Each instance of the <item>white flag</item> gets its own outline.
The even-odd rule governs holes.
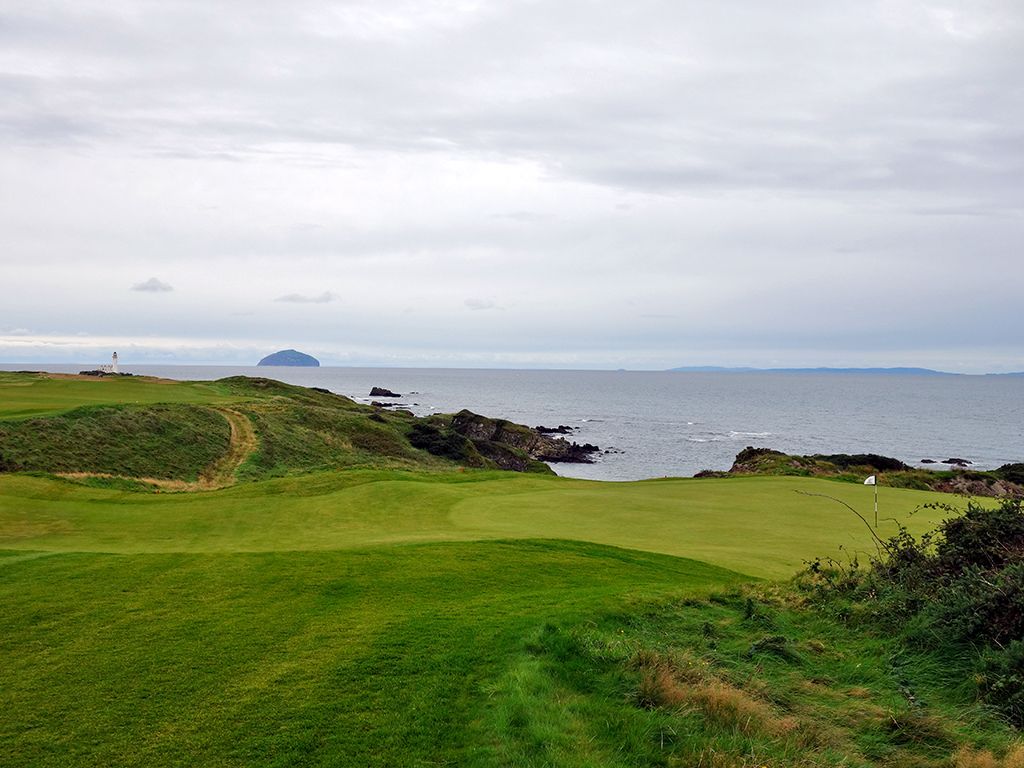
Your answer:
[[[873,475],[867,478],[864,482],[865,485],[876,485],[876,477],[877,476]]]

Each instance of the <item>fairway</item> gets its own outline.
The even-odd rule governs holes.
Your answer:
[[[869,515],[871,491],[859,485],[807,478],[761,477],[709,480],[678,479],[615,484],[503,473],[428,474],[355,471],[267,481],[198,494],[142,494],[87,488],[56,480],[22,476],[0,476],[0,548],[54,551],[138,553],[157,552],[316,551],[401,543],[559,537],[692,558],[757,577],[780,578],[793,574],[808,558],[874,551],[869,532],[862,521],[836,501],[797,492],[835,496]],[[932,528],[945,513],[917,508],[930,501],[950,500],[938,494],[884,487],[881,493],[882,519],[878,531],[883,538],[897,533],[896,519],[918,534]]]
[[[17,419],[59,414],[81,406],[166,403],[215,404],[232,399],[224,387],[214,382],[173,382],[145,377],[82,377],[58,374],[40,374],[30,377],[20,374],[0,371],[0,419]]]

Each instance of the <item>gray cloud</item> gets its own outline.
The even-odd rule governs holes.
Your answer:
[[[170,292],[174,290],[172,286],[155,277],[152,277],[147,280],[133,285],[131,290],[139,292],[148,292],[157,293]]]
[[[337,328],[371,360],[516,360],[522,363],[662,367],[692,363],[813,364],[827,356],[868,362],[891,353],[901,362],[940,366],[944,359],[1023,368],[1020,250],[1024,232],[1024,83],[1019,76],[1024,10],[1016,0],[889,2],[654,0],[506,0],[490,3],[426,0],[260,3],[242,15],[232,5],[161,0],[130,6],[98,0],[57,0],[0,9],[0,190],[0,264],[11,283],[0,311],[0,327],[33,329],[40,340],[71,335],[85,312],[97,338],[120,334],[130,296],[91,300],[121,275],[174,269],[176,305],[152,301],[132,329],[143,336],[183,335],[172,347],[216,350],[218,338],[257,348],[281,335],[287,347],[306,337],[350,360]],[[287,303],[330,303],[324,285],[346,285],[345,301],[331,306],[332,327],[312,328]],[[290,283],[295,274],[316,275],[316,282]],[[255,296],[279,298],[254,311]]]
[[[336,300],[336,295],[330,292],[325,292],[315,295],[306,295],[293,293],[281,296],[275,299],[276,302],[291,303],[320,304],[332,302]]]

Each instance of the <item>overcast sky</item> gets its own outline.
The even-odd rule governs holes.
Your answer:
[[[208,0],[0,0],[0,362],[101,362],[115,348],[124,363],[183,362],[251,363],[275,349],[295,346],[326,363],[487,367],[661,368],[682,365],[920,365],[967,372],[1024,370],[1024,5],[1017,0],[830,0],[540,0],[239,3]]]

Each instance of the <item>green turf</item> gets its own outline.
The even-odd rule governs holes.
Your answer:
[[[0,765],[9,766],[120,765],[344,765],[348,766],[495,765],[496,744],[485,715],[490,705],[486,682],[499,678],[534,629],[550,620],[574,621],[617,603],[627,594],[641,596],[732,581],[736,575],[692,561],[581,544],[524,541],[411,546],[313,553],[122,555],[76,554],[0,558],[0,712]]]
[[[758,477],[716,480],[663,480],[615,484],[508,473],[474,472],[437,474],[355,471],[270,480],[201,494],[149,495],[102,489],[86,489],[59,480],[0,474],[0,547],[134,553],[299,550],[326,550],[418,541],[459,541],[503,538],[554,538],[573,539],[694,558],[759,577],[786,577],[809,558],[872,550],[871,539],[863,523],[844,507],[828,499],[801,495],[797,491],[831,494],[868,512],[871,489],[819,479]],[[897,517],[918,533],[932,528],[942,514],[931,510],[912,514],[919,505],[948,496],[901,489],[883,489],[881,535],[895,534]]]
[[[238,399],[227,387],[216,382],[166,382],[147,378],[127,377],[85,378],[50,378],[40,375],[30,376],[18,373],[0,372],[0,419],[25,418],[62,413],[78,407],[90,405],[175,403],[212,404]]]

